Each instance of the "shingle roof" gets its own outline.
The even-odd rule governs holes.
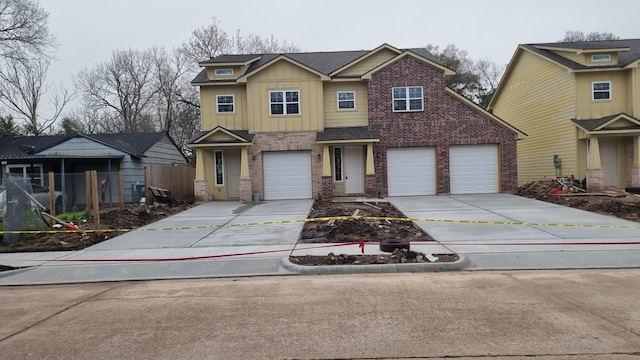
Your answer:
[[[155,132],[151,133],[124,133],[102,134],[94,134],[80,135],[101,143],[134,156],[141,157],[146,151],[163,137],[167,134],[163,132]]]
[[[360,127],[349,127],[331,128],[327,128],[322,132],[317,133],[316,141],[332,141],[355,140],[360,140],[379,139],[379,135],[376,131],[372,130],[365,126]]]
[[[619,113],[617,114],[609,115],[601,118],[591,119],[571,119],[572,121],[588,131],[593,131],[604,124],[620,116],[624,115],[629,116],[623,113]],[[623,128],[617,127],[616,130],[629,129],[639,129],[640,126],[634,125],[627,127]]]
[[[26,158],[31,157],[39,152],[43,151],[74,137],[70,135],[52,135],[50,136],[26,136],[14,137],[0,136],[0,158],[6,159],[19,158]],[[31,146],[34,151],[28,151]],[[21,145],[25,149],[26,150],[22,150]]]
[[[249,142],[253,142],[254,134],[250,134],[248,130],[230,130],[220,127],[226,131],[231,133]],[[198,131],[189,139],[188,144],[193,144],[196,140],[212,131],[208,130],[206,131]],[[241,140],[226,140],[224,141],[219,141],[219,143],[241,143]],[[212,141],[208,141],[204,143],[217,143]]]
[[[598,68],[603,68],[610,67],[615,68],[624,67],[640,59],[640,39],[628,39],[624,40],[587,41],[579,42],[569,42],[547,43],[525,44],[522,46],[572,69],[576,70],[590,68],[558,55],[549,50],[541,49],[541,47],[547,47],[573,49],[580,50],[588,50],[624,48],[629,48],[629,51],[622,51],[618,53],[618,64],[609,66],[598,66]]]
[[[222,55],[200,63],[203,64],[209,64],[233,62],[242,62],[256,58],[260,58],[250,65],[246,73],[249,73],[271,61],[279,56],[283,56],[306,66],[322,74],[327,75],[355,61],[359,58],[371,52],[370,50],[359,50],[357,51],[310,52],[299,53],[265,54]],[[411,49],[405,49],[401,51],[409,51],[436,63],[441,64],[427,49],[421,48],[415,48]],[[191,81],[194,83],[215,82],[207,78],[206,69],[204,69]],[[235,81],[233,80],[225,80],[224,82]]]

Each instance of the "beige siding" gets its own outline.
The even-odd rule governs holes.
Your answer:
[[[230,130],[239,130],[248,128],[247,105],[245,86],[241,85],[230,85],[226,86],[204,86],[200,87],[201,99],[202,130],[208,130],[220,126]],[[234,95],[235,109],[235,113],[217,113],[216,99],[217,95],[225,95],[230,94]]]
[[[233,79],[237,78],[241,76],[246,67],[244,66],[218,66],[216,67],[207,67],[207,75],[208,79],[213,80],[229,79]],[[233,69],[233,74],[229,75],[215,75],[215,69]]]
[[[566,58],[583,65],[586,65],[586,61],[585,54],[578,54],[574,52],[560,51],[551,51],[554,53],[558,55]]]
[[[574,100],[575,87],[572,74],[565,69],[526,51],[522,51],[518,58],[514,59],[517,63],[511,65],[513,70],[503,87],[501,96],[494,106],[494,113],[526,133],[528,138],[518,142],[518,179],[520,184],[532,181],[556,176],[556,170],[553,166],[553,155],[558,155],[562,160],[562,174],[581,177],[585,174],[578,173],[577,154],[577,131],[570,118],[575,117]]]
[[[587,54],[585,54],[586,60],[587,65],[592,66],[617,65],[618,61],[617,54],[613,53],[599,53],[597,54],[591,53]],[[592,55],[610,55],[611,59],[610,61],[592,61]]]
[[[636,118],[640,117],[640,71],[637,67],[631,70],[631,79],[629,83],[629,92],[631,99],[631,104],[632,110],[630,115]]]
[[[324,117],[322,104],[323,92],[323,85],[319,76],[286,61],[281,60],[262,71],[248,78],[247,87],[248,98],[251,105],[248,110],[249,120],[249,131],[254,132],[295,131],[319,131],[323,129],[323,121]],[[298,90],[300,101],[300,115],[270,115],[269,90]]]
[[[367,86],[365,82],[338,82],[336,83],[325,83],[324,90],[324,127],[368,126],[368,115]],[[356,99],[355,110],[338,110],[337,97],[338,91],[354,91]]]
[[[361,75],[382,64],[398,55],[398,54],[388,49],[383,49],[378,52],[356,63],[338,74],[340,76],[357,75]]]
[[[630,114],[633,110],[631,105],[629,87],[627,77],[628,71],[613,71],[611,72],[576,73],[576,88],[577,112],[576,116],[583,119],[592,118],[597,118],[623,112]],[[592,100],[592,83],[595,81],[611,81],[612,93],[611,100]]]

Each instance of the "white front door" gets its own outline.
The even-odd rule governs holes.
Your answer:
[[[240,194],[239,193],[240,164],[241,161],[240,150],[229,150],[225,151],[226,155],[226,173],[227,195],[228,198],[239,198]]]
[[[345,192],[348,194],[359,194],[363,193],[364,182],[363,177],[363,148],[360,146],[347,146],[344,148],[345,178]]]
[[[599,145],[601,161],[601,165],[603,169],[604,177],[604,186],[620,186],[619,182],[619,169],[618,150],[616,138],[599,138]]]

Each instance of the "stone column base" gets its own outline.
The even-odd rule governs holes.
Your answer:
[[[322,194],[321,192],[322,199],[332,199],[333,197],[333,183],[332,176],[322,176]]]
[[[592,169],[586,169],[586,184],[588,192],[599,192],[604,190],[604,170],[601,168],[596,168]]]
[[[631,184],[629,184],[629,186],[634,187],[640,187],[640,167],[636,166],[632,166],[634,167],[631,167]]]
[[[239,180],[239,187],[240,201],[245,202],[249,202],[253,201],[252,196],[252,186],[251,179],[247,177],[241,177]]]
[[[208,200],[207,183],[209,182],[205,179],[195,179],[194,182],[194,199],[196,203],[200,203],[207,202]]]
[[[377,187],[376,186],[376,178],[375,174],[369,174],[365,175],[365,196],[369,198],[376,198],[379,196]]]

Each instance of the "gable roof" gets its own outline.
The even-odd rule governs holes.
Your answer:
[[[200,145],[223,144],[229,144],[227,145],[236,144],[236,145],[243,144],[251,144],[255,135],[250,134],[248,130],[229,130],[221,126],[217,126],[210,130],[200,131],[193,135],[188,142],[189,146],[194,147]],[[226,134],[228,139],[222,140],[212,140],[208,138],[211,136],[217,133]]]
[[[198,64],[203,65],[212,65],[224,63],[238,63],[254,59],[242,77],[249,76],[278,58],[284,58],[308,68],[322,75],[329,76],[337,70],[341,69],[373,52],[378,51],[381,47],[393,48],[384,43],[382,46],[372,50],[342,51],[320,52],[306,52],[274,54],[255,54],[221,55]],[[413,48],[411,49],[399,49],[400,53],[410,52],[442,67],[437,58],[426,49],[420,48]],[[207,72],[205,67],[192,81],[192,84],[198,84],[222,82],[235,82],[237,79],[232,79],[211,80],[207,78]]]
[[[600,118],[590,119],[571,119],[576,125],[588,132],[628,130],[640,130],[640,120],[637,119],[625,113],[619,113]],[[619,126],[615,126],[617,122]]]
[[[323,132],[318,132],[316,136],[316,141],[320,143],[338,141],[356,141],[360,140],[364,141],[375,142],[379,141],[379,134],[374,130],[370,130],[368,126],[361,126],[359,127],[351,127],[329,128],[325,128]]]
[[[72,135],[51,135],[49,136],[22,136],[16,137],[0,136],[0,158],[5,159],[28,158],[40,152],[48,149],[72,138]]]
[[[154,132],[152,133],[124,133],[102,134],[94,134],[78,135],[97,142],[136,157],[143,157],[145,152],[167,134],[164,132]]]

